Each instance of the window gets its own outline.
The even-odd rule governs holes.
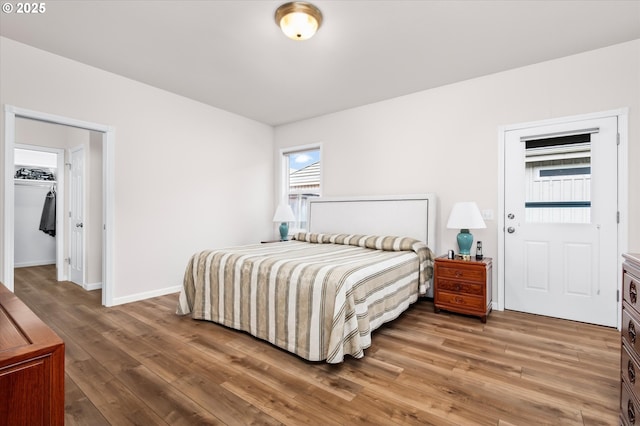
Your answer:
[[[294,232],[297,230],[306,230],[308,225],[308,211],[309,199],[320,196],[321,192],[321,171],[320,146],[309,146],[307,147],[294,148],[282,152],[282,179],[283,183],[282,187],[283,199],[287,200],[292,209],[296,219],[295,223],[290,224],[290,229]]]
[[[527,222],[546,223],[590,223],[591,197],[591,145],[590,134],[583,134],[526,141],[526,201],[525,205]]]

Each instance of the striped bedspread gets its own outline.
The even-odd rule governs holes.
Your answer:
[[[433,267],[433,253],[424,243],[410,238],[299,233],[293,241],[245,246],[221,250],[207,250],[194,254],[188,263],[177,310],[180,315],[191,314],[194,319],[213,321],[235,329],[242,330],[311,361],[342,362],[346,353],[358,359],[371,344],[371,332],[384,323],[395,318],[428,289]]]

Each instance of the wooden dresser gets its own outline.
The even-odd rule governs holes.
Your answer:
[[[48,327],[20,300],[0,283],[0,425],[64,425],[64,342]]]
[[[640,254],[623,254],[624,260],[622,269],[623,279],[623,289],[621,347],[621,385],[620,408],[620,422],[624,425],[632,425],[640,422],[640,301],[638,297],[640,292]]]
[[[491,310],[492,296],[492,258],[477,260],[448,259],[445,255],[435,259],[434,272],[434,308],[436,313],[441,309],[469,315],[479,316],[482,322],[486,322],[487,316]]]

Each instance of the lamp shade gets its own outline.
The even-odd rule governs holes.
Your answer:
[[[447,228],[454,229],[474,229],[487,228],[476,202],[459,202],[454,204],[448,219]]]
[[[463,259],[468,259],[470,256],[470,249],[473,242],[473,236],[469,231],[469,229],[487,228],[477,205],[475,202],[457,202],[452,209],[447,224],[447,228],[460,229],[460,233],[456,236],[459,248],[459,252]]]
[[[277,209],[273,217],[273,222],[295,222],[295,217],[291,208],[288,204],[280,204]]]

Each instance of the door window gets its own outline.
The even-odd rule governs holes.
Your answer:
[[[530,140],[525,141],[525,220],[530,223],[576,223],[585,224],[591,222],[591,135],[588,133],[576,135]]]

